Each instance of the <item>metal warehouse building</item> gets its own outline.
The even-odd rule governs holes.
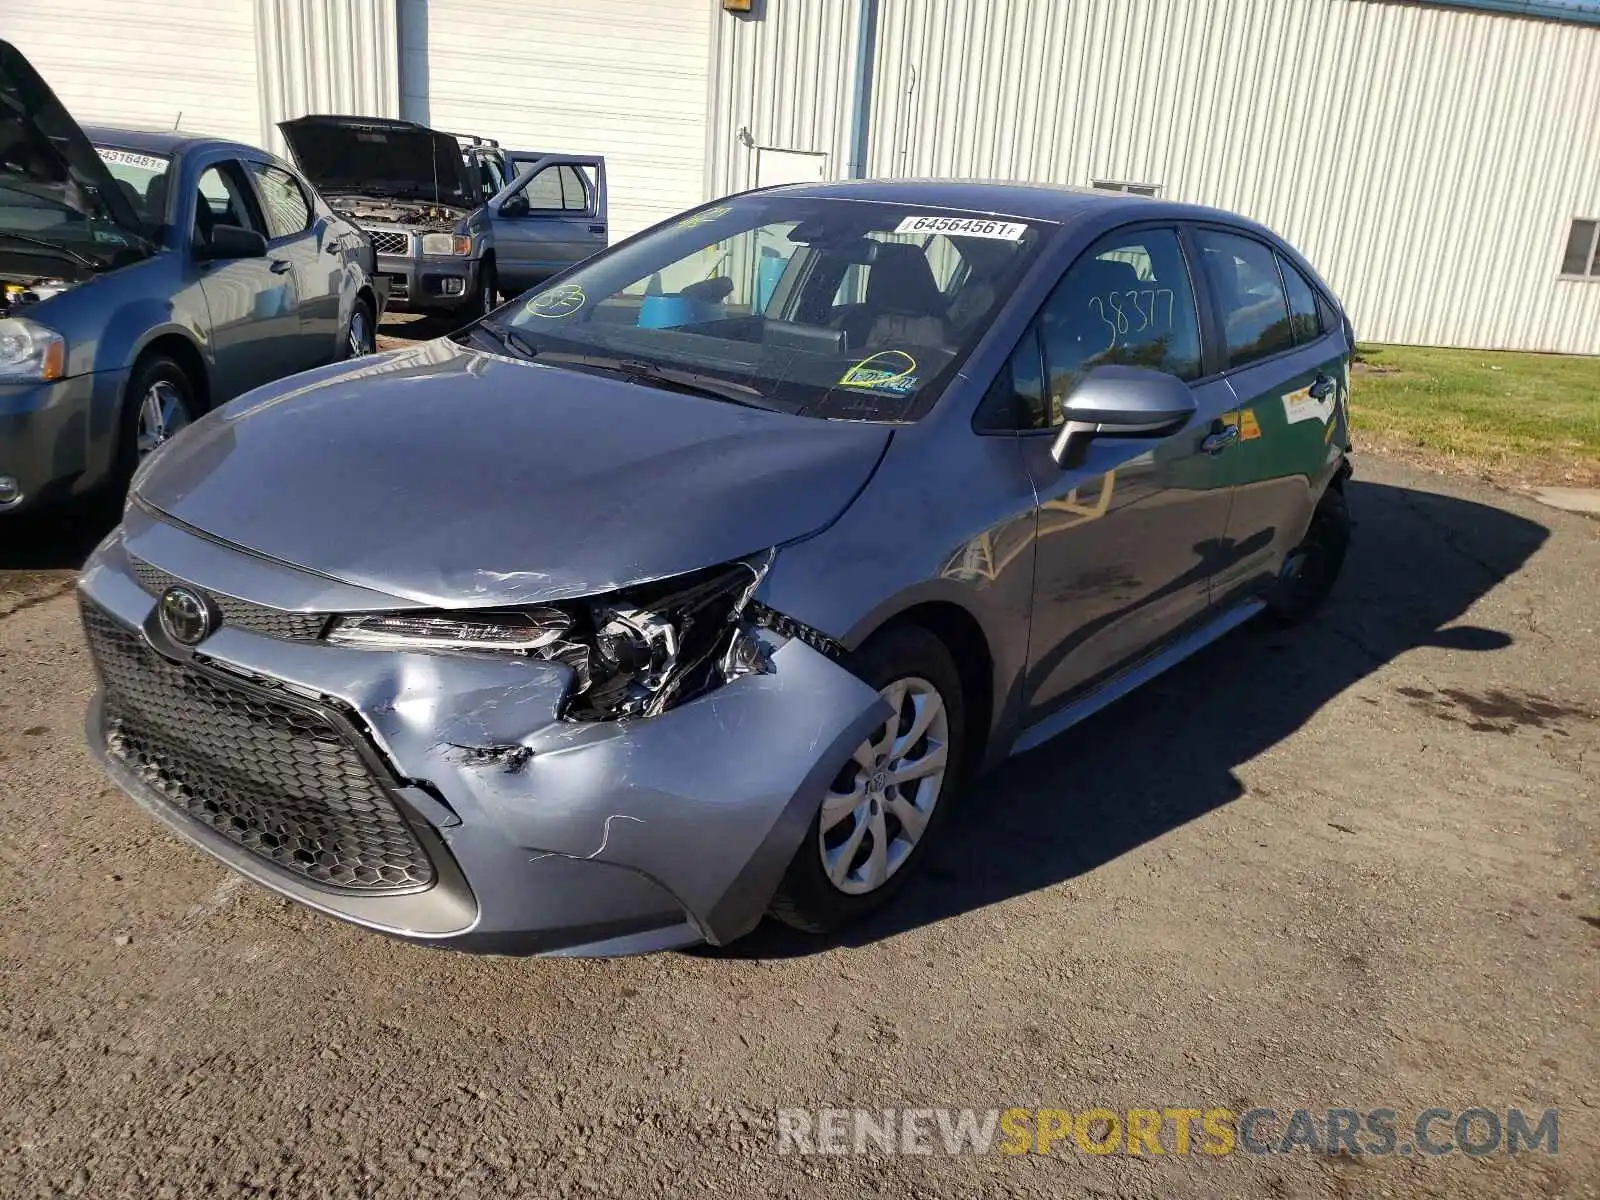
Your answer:
[[[1364,339],[1600,354],[1600,0],[749,0],[749,13],[735,0],[43,0],[2,0],[0,35],[22,47],[82,120],[196,128],[281,148],[275,122],[311,111],[396,115],[530,149],[600,152],[608,156],[614,239],[714,195],[766,183],[857,175],[1021,178],[1137,190],[1238,210],[1274,228],[1302,248],[1344,298]]]

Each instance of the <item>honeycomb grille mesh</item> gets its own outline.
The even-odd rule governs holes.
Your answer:
[[[329,614],[293,612],[274,608],[205,590],[221,614],[224,624],[266,636],[287,640],[318,640],[327,625]],[[170,587],[183,585],[187,582],[130,554],[128,558],[132,571],[142,588],[153,596],[159,596]]]
[[[140,638],[86,600],[82,612],[89,645],[103,683],[108,751],[172,806],[275,865],[321,885],[364,893],[419,890],[435,882],[434,868],[419,840],[339,726],[308,703],[293,703],[232,686],[159,655]]]
[[[411,238],[408,233],[388,231],[369,231],[369,235],[376,252],[394,255],[406,255],[410,253]]]

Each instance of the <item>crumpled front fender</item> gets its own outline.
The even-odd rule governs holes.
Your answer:
[[[700,936],[720,944],[749,931],[759,921],[829,782],[862,740],[889,717],[878,693],[843,667],[804,643],[765,632],[770,672],[746,675],[653,719],[575,724],[557,717],[570,677],[563,665],[520,658],[395,652],[272,638],[225,625],[200,645],[201,658],[238,674],[282,681],[305,696],[338,700],[366,730],[416,810],[433,824],[467,879],[479,907],[473,933],[486,942],[527,929],[554,891],[563,910],[585,908],[572,893],[573,862],[606,864],[636,872],[671,895]],[[146,627],[155,602],[133,579],[121,540],[113,538],[96,551],[79,585],[90,599],[132,627]],[[615,891],[611,872],[597,871],[598,889]],[[132,548],[153,559],[160,539]],[[350,916],[381,929],[382,921]]]

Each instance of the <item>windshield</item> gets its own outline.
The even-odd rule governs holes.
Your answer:
[[[819,417],[895,421],[914,420],[925,412],[1039,247],[1049,226],[994,216],[873,202],[756,193],[705,207],[563,275],[559,282],[519,298],[484,323],[512,353],[602,368],[607,361],[739,385],[762,405]]]
[[[137,215],[150,227],[157,227],[165,223],[165,207],[168,173],[171,163],[168,157],[96,144],[95,149],[119,188],[131,203]]]
[[[0,161],[0,236],[0,248],[9,254],[25,253],[27,248],[54,250],[88,266],[105,267],[137,247],[139,235],[121,226],[95,188],[80,186],[52,161],[34,153],[30,158],[13,145]]]

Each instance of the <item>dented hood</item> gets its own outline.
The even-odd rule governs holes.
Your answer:
[[[356,585],[439,606],[497,605],[585,595],[709,566],[809,534],[835,519],[867,481],[892,434],[883,426],[790,416],[536,364],[513,362],[442,341],[314,371],[248,394],[198,422],[151,460],[134,485],[140,502],[220,540]]]

